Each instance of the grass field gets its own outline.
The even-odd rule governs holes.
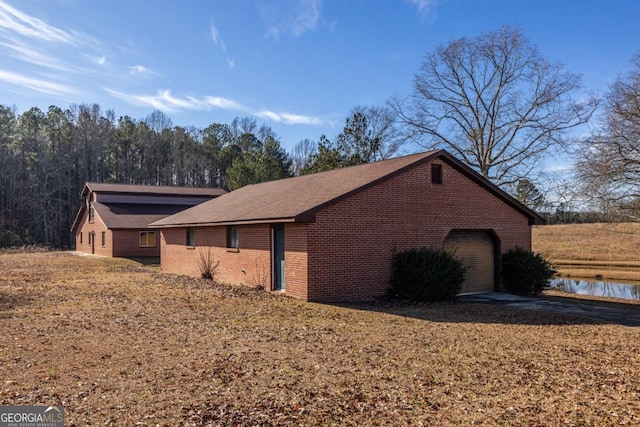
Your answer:
[[[492,425],[565,426],[640,425],[640,330],[539,312],[475,304],[403,304],[387,302],[348,306],[306,303],[243,287],[215,285],[211,282],[159,274],[156,268],[126,260],[81,257],[66,253],[0,254],[0,405],[64,404],[67,425],[170,425]]]
[[[628,281],[640,281],[640,223],[596,223],[594,224],[579,224],[535,226],[532,232],[532,247],[534,251],[539,252],[552,261],[561,275],[567,276]]]

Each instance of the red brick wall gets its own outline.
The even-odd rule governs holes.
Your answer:
[[[215,275],[217,280],[228,283],[243,283],[256,286],[264,286],[268,289],[271,285],[270,260],[270,229],[268,225],[252,225],[239,228],[239,240],[240,248],[236,250],[226,248],[226,227],[198,227],[195,231],[195,247],[186,247],[186,228],[168,229],[162,229],[161,248],[161,267],[163,271],[197,277],[200,273],[198,266],[199,253],[211,247],[211,254],[215,262],[219,262]]]
[[[346,301],[367,300],[381,295],[385,292],[390,274],[391,259],[394,252],[412,247],[423,246],[441,248],[444,239],[452,229],[492,229],[500,241],[500,250],[504,252],[517,246],[530,249],[531,237],[528,219],[444,162],[434,161],[443,165],[443,185],[432,185],[430,163],[409,170],[391,179],[345,199],[318,212],[315,222],[309,225],[308,245],[309,279],[308,301]]]
[[[161,235],[161,267],[164,272],[187,275],[196,277],[200,275],[197,260],[200,252],[210,249],[213,259],[219,263],[214,277],[221,282],[245,284],[251,286],[261,286],[270,291],[272,284],[271,229],[269,224],[239,226],[239,250],[226,249],[226,227],[198,227],[195,231],[195,247],[186,247],[186,228],[163,229]],[[306,224],[286,224],[285,229],[285,273],[286,293],[297,298],[306,299],[307,266],[306,243]]]
[[[113,256],[119,257],[142,256],[156,257],[160,256],[160,234],[159,230],[115,230],[112,232],[113,236]],[[140,247],[140,231],[148,231],[155,232],[155,247]]]
[[[89,234],[93,231],[95,240],[94,245],[94,254],[109,257],[113,256],[112,251],[113,238],[112,233],[104,224],[97,213],[94,216],[94,223],[89,223],[87,210],[81,220],[77,228],[75,237],[76,241],[76,250],[88,253],[92,253],[91,245],[89,242]],[[106,242],[103,248],[101,232],[105,232]],[[80,235],[82,232],[82,244],[80,241]]]
[[[304,300],[308,299],[307,283],[308,279],[307,244],[307,224],[285,224],[285,270],[286,294],[293,297]]]
[[[499,248],[504,252],[517,246],[530,249],[531,241],[530,228],[526,217],[445,163],[436,161],[442,164],[443,185],[431,185],[431,164],[412,169],[334,204],[318,212],[314,224],[285,224],[285,278],[287,295],[311,301],[345,301],[368,300],[384,294],[388,283],[393,252],[417,246],[442,247],[443,240],[452,229],[470,229],[493,230],[499,241]],[[211,247],[215,260],[220,262],[217,271],[217,279],[224,282],[257,285],[264,284],[266,289],[271,289],[271,230],[269,225],[239,226],[240,249],[232,252],[226,249],[226,227],[196,228],[196,248],[186,248],[186,229],[163,229],[161,241],[161,265],[164,272],[199,276],[196,261],[199,248]]]
[[[155,247],[139,247],[139,232],[144,230],[109,230],[104,224],[96,211],[93,224],[88,222],[88,213],[85,213],[78,226],[75,237],[76,246],[76,250],[88,253],[92,253],[91,246],[89,243],[89,233],[95,232],[95,239],[94,254],[109,257],[148,256],[160,256],[160,234],[159,230],[150,230],[156,232],[156,243]],[[105,246],[102,246],[102,232],[105,232]],[[82,233],[82,242],[79,234]]]

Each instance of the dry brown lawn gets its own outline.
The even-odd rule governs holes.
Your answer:
[[[595,223],[593,224],[579,224],[534,226],[532,232],[532,246],[533,250],[542,254],[553,263],[562,276],[567,276],[625,281],[640,281],[640,223]]]
[[[67,425],[169,425],[474,425],[565,426],[640,425],[640,330],[557,315],[476,304],[404,304],[388,302],[347,306],[306,303],[243,287],[215,285],[211,282],[161,274],[156,269],[127,260],[82,257],[66,253],[0,254],[0,405],[64,404]]]
[[[532,245],[534,250],[552,259],[573,260],[640,261],[640,223],[594,223],[590,224],[577,224],[534,226],[532,230]]]

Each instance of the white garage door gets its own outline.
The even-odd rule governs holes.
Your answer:
[[[445,240],[444,245],[445,250],[454,251],[456,256],[467,269],[461,292],[462,293],[490,292],[494,291],[494,244],[491,235],[485,231],[452,231]]]

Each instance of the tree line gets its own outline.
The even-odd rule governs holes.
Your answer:
[[[140,121],[127,116],[116,118],[112,110],[103,111],[98,104],[86,105],[72,105],[65,110],[53,105],[45,112],[35,107],[19,115],[9,106],[0,105],[0,247],[35,244],[61,248],[69,247],[72,243],[70,228],[80,204],[80,193],[85,182],[97,182],[144,185],[214,187],[232,190],[251,184],[332,168],[334,164],[326,163],[318,156],[318,144],[309,140],[301,141],[291,155],[285,151],[273,129],[251,117],[236,118],[229,124],[215,123],[203,128],[173,126],[170,118],[160,111],[155,111]],[[362,107],[354,110],[352,117],[347,118],[344,130],[335,138],[336,144],[323,135],[320,145],[322,151],[334,151],[333,159],[340,159],[341,166],[380,159],[396,153],[385,144],[377,143],[376,149],[367,151],[363,147],[376,138],[366,115],[379,110]]]
[[[12,107],[0,105],[0,247],[29,244],[67,247],[71,241],[69,229],[79,206],[79,193],[85,182],[217,187],[233,190],[249,184],[380,160],[397,155],[404,146],[411,151],[445,148],[483,175],[530,207],[545,214],[552,222],[576,221],[577,206],[591,210],[590,218],[640,219],[640,53],[633,58],[632,71],[619,77],[602,99],[585,92],[580,76],[546,59],[518,28],[507,25],[492,32],[450,41],[427,53],[413,80],[413,91],[407,97],[395,96],[382,106],[356,106],[346,118],[341,132],[332,139],[323,134],[317,141],[302,139],[287,153],[274,130],[250,117],[238,118],[227,124],[216,123],[204,128],[174,126],[167,115],[157,110],[140,121],[103,110],[96,104],[73,105],[65,110],[52,105],[46,112],[33,108],[19,115]],[[562,180],[551,179],[545,171],[545,161],[551,157],[573,158],[573,172]],[[588,136],[575,137],[574,130],[594,120],[596,124]]]

